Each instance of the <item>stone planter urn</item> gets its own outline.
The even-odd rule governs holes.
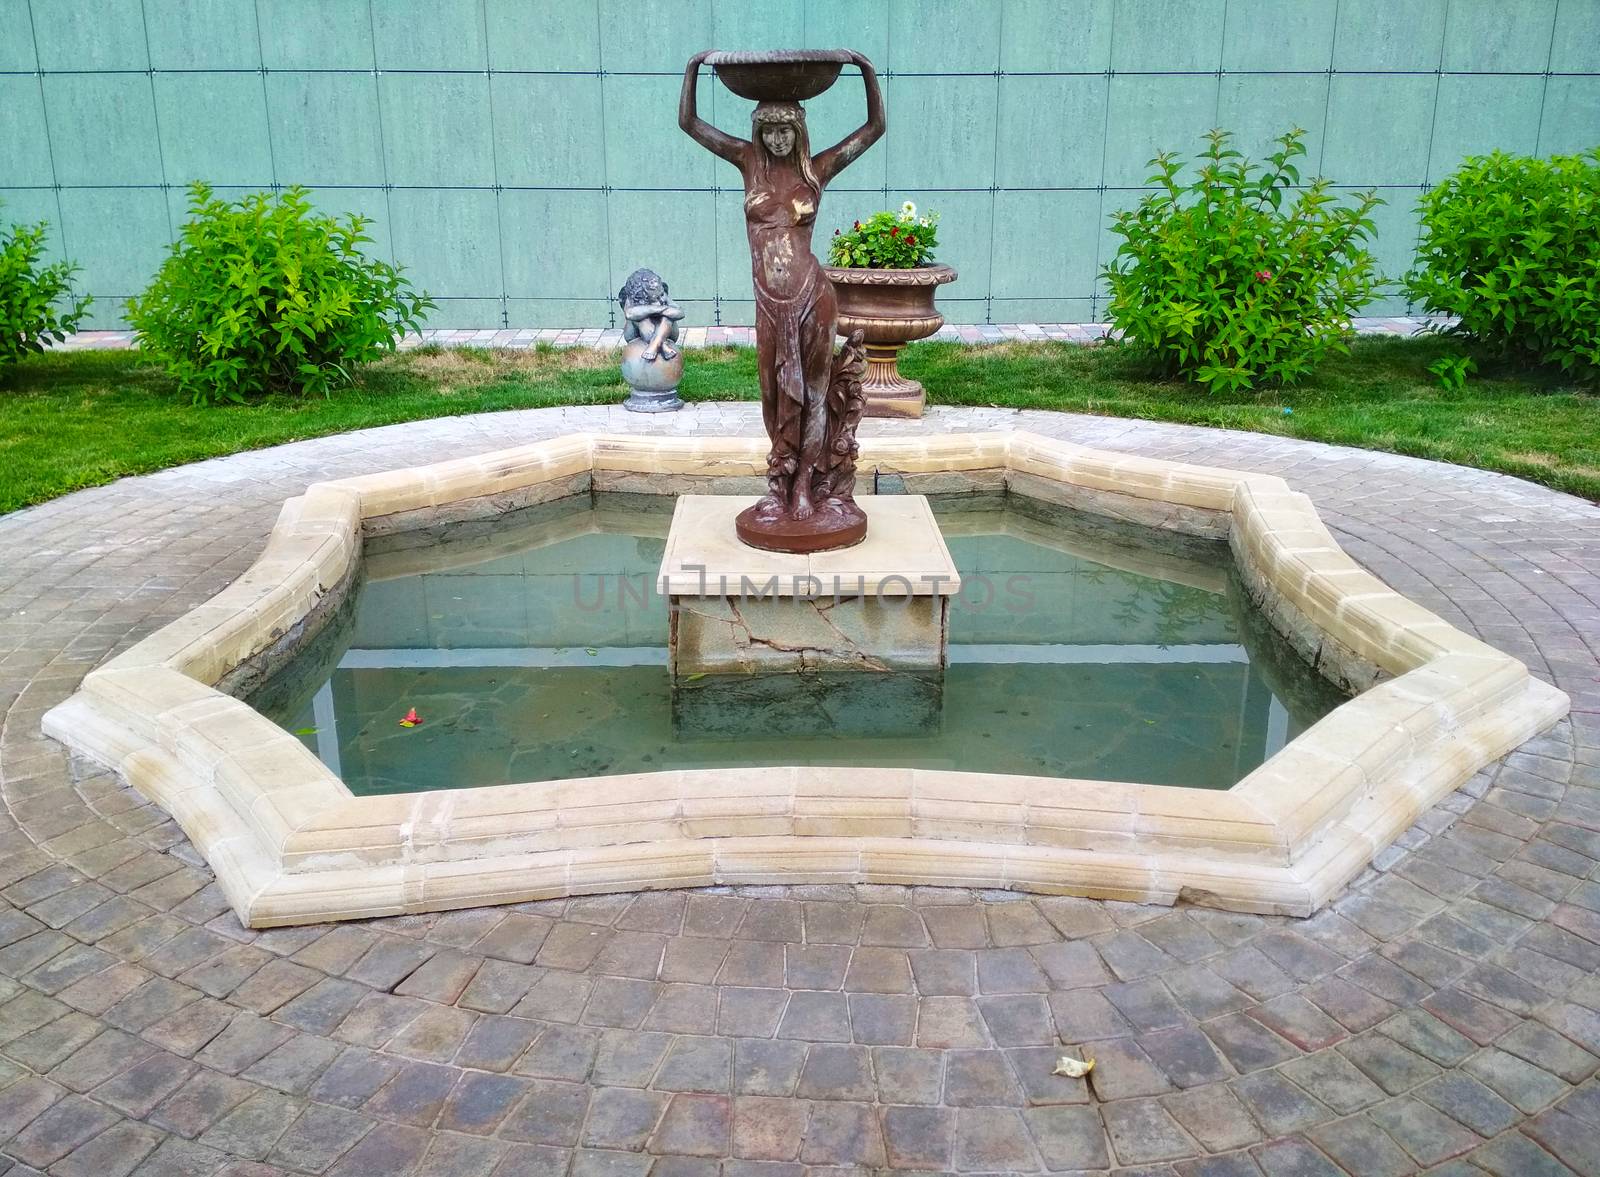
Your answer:
[[[887,269],[823,266],[824,272],[833,284],[838,304],[837,332],[843,337],[858,329],[863,332],[868,366],[863,384],[867,397],[866,416],[920,418],[923,412],[926,394],[922,385],[898,373],[897,358],[906,343],[933,335],[945,322],[935,305],[936,288],[957,278],[956,270],[946,265],[934,264],[905,269]]]

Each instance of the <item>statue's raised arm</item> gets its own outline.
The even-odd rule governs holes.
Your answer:
[[[824,185],[873,145],[885,133],[886,123],[881,89],[872,64],[864,55],[852,51],[851,59],[860,68],[866,92],[867,117],[863,124],[837,144],[816,155],[814,164],[817,175]]]
[[[686,68],[680,100],[679,113],[680,127],[698,143],[735,166],[740,166],[745,148],[749,147],[749,142],[726,133],[700,118],[697,113],[696,92],[699,67],[714,50],[704,50],[691,58]]]

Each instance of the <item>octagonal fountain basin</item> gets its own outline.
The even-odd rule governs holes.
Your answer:
[[[1225,544],[1107,520],[1016,494],[935,496],[933,510],[963,579],[949,617],[949,667],[941,672],[881,669],[864,658],[860,669],[696,674],[673,683],[668,669],[669,605],[654,586],[673,501],[664,495],[577,495],[493,519],[376,538],[364,546],[362,582],[331,624],[248,698],[251,705],[295,735],[355,794],[410,792],[668,770],[840,765],[953,770],[1227,789],[1338,704],[1343,695],[1295,653],[1252,606]]]
[[[651,590],[675,494],[759,494],[766,458],[763,439],[567,437],[465,460],[317,485],[287,504],[258,563],[220,595],[87,675],[79,692],[45,716],[45,730],[167,808],[206,858],[242,921],[256,927],[623,890],[744,883],[871,882],[983,886],[1308,915],[1430,806],[1480,768],[1565,715],[1567,698],[1503,655],[1390,590],[1342,552],[1307,500],[1273,477],[1105,453],[1034,435],[1012,433],[864,441],[862,484],[930,496],[963,585],[948,614],[949,664],[938,672],[887,669],[669,676],[667,607]]]

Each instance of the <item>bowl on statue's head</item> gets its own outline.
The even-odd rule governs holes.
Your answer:
[[[714,67],[717,77],[736,95],[754,101],[804,101],[818,96],[834,85],[843,65],[852,61],[852,55],[846,50],[780,50],[776,51],[719,51],[708,55],[706,62]]]

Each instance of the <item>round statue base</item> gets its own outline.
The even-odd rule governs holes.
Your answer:
[[[867,535],[867,517],[854,503],[843,504],[842,509],[824,505],[808,520],[794,520],[786,517],[763,521],[756,516],[761,504],[757,503],[739,513],[735,521],[736,534],[745,545],[767,551],[801,554],[827,551],[859,545]]]
[[[630,393],[622,405],[625,409],[632,412],[647,413],[670,412],[680,410],[685,405],[674,389],[662,391],[650,390],[630,389]]]

